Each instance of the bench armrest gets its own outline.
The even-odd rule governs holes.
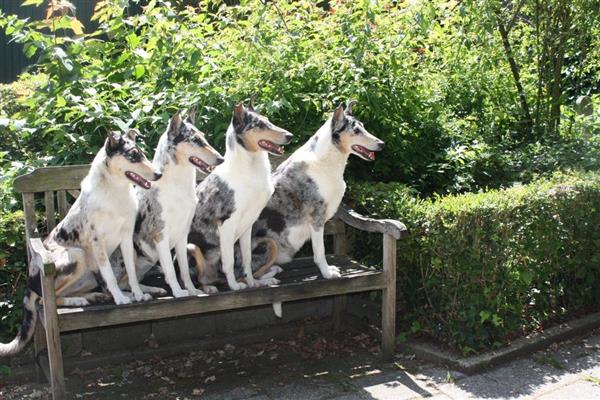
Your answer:
[[[31,262],[41,269],[40,270],[43,275],[52,276],[55,272],[55,266],[52,255],[46,248],[40,238],[29,238],[28,241],[28,245],[30,252],[31,258]]]
[[[399,221],[390,219],[376,219],[365,217],[361,215],[345,205],[341,204],[337,211],[336,216],[346,224],[352,227],[363,231],[372,232],[390,235],[396,239],[401,239],[407,237],[409,232],[405,225]]]

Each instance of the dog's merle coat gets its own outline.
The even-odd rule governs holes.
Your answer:
[[[163,172],[163,179],[149,190],[136,192],[139,203],[133,238],[136,260],[137,275],[141,279],[159,262],[166,279],[175,297],[201,293],[194,286],[189,277],[189,270],[185,248],[190,225],[196,206],[195,179],[196,167],[203,169],[204,173],[209,173],[212,166],[222,162],[223,158],[208,144],[203,134],[194,126],[193,117],[183,120],[178,112],[171,120],[166,131],[161,137],[152,163]],[[181,254],[185,254],[181,276],[186,290],[182,289],[176,277],[170,251],[174,248],[180,259]],[[125,272],[122,255],[116,251],[110,261],[118,276],[123,277]],[[164,290],[143,285],[142,289],[151,294],[163,294]]]
[[[251,108],[238,105],[234,111],[231,123],[226,134],[226,145],[225,162],[216,168],[212,174],[198,185],[197,192],[199,198],[188,241],[196,246],[202,255],[202,261],[190,257],[190,261],[197,269],[199,281],[204,285],[219,282],[224,276],[231,289],[236,290],[246,286],[236,281],[236,277],[240,277],[243,269],[248,285],[255,286],[264,282],[256,282],[252,274],[250,262],[244,264],[244,254],[251,258],[251,228],[273,191],[271,179],[271,170],[267,152],[279,155],[284,151],[278,145],[290,143],[292,134],[276,126]],[[235,245],[239,239],[240,247]],[[236,264],[235,259],[242,260]]]
[[[58,306],[82,306],[106,297],[103,293],[92,292],[99,283],[105,287],[117,304],[126,304],[132,301],[124,295],[119,288],[107,257],[117,248],[132,247],[132,239],[137,203],[133,190],[132,181],[147,187],[151,186],[148,180],[157,180],[160,176],[135,144],[135,131],[130,131],[125,135],[111,133],[93,161],[88,174],[81,183],[81,193],[65,217],[53,230],[44,243],[51,253],[57,272],[54,284],[56,291],[56,301]],[[10,344],[0,344],[0,356],[14,354],[24,347],[33,334],[37,316],[36,305],[41,296],[40,283],[40,271],[30,266],[28,281],[23,302],[24,310],[22,326],[19,334]],[[129,268],[133,268],[133,256],[126,261]],[[138,284],[134,275],[131,280],[133,285]],[[140,297],[134,297],[136,301],[144,299]]]
[[[265,238],[273,239],[277,245],[276,263],[288,263],[306,241],[311,237],[315,262],[319,267],[324,277],[331,278],[340,276],[337,268],[328,265],[325,256],[323,240],[323,229],[326,221],[333,217],[342,199],[346,187],[343,176],[348,157],[353,153],[367,160],[374,160],[374,151],[382,150],[383,142],[367,132],[362,123],[353,116],[350,105],[346,110],[339,106],[333,115],[306,144],[292,154],[288,160],[279,166],[273,175],[275,191],[253,227],[253,243]],[[268,255],[254,258],[263,263]]]

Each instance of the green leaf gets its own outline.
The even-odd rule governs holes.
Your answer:
[[[60,108],[60,107],[64,107],[66,105],[66,101],[64,97],[59,95],[58,94],[56,101],[56,106]]]
[[[28,43],[24,46],[24,50],[25,56],[28,58],[32,58],[30,57],[34,56],[37,51],[37,46],[32,43]]]
[[[480,319],[480,323],[482,323],[482,324],[486,321],[490,319],[491,315],[492,314],[488,311],[482,311],[479,313]]]
[[[41,5],[44,1],[45,0],[24,0],[21,6],[27,6],[32,5],[37,6]]]
[[[142,65],[138,65],[140,64],[136,65],[134,69],[133,74],[135,78],[139,78],[143,76],[145,72],[145,67]]]

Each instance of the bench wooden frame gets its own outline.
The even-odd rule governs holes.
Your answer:
[[[325,296],[334,296],[333,311],[333,324],[335,329],[339,329],[346,306],[345,294],[382,289],[382,356],[387,359],[393,356],[395,344],[396,285],[396,241],[406,236],[408,232],[402,223],[392,220],[377,220],[364,217],[341,205],[335,218],[326,225],[325,233],[333,236],[335,256],[328,256],[334,265],[343,264],[346,272],[341,279],[332,280],[318,279],[316,274],[308,281],[300,279],[272,287],[245,290],[237,292],[225,292],[210,296],[162,299],[123,306],[109,305],[57,309],[54,286],[55,267],[50,254],[42,243],[38,226],[35,195],[43,193],[46,227],[48,233],[56,224],[58,215],[61,220],[70,208],[68,197],[78,197],[80,183],[89,170],[89,165],[39,168],[14,180],[14,190],[22,195],[26,229],[26,238],[29,268],[38,268],[41,272],[43,307],[42,318],[38,318],[34,339],[36,358],[46,348],[49,368],[37,371],[40,379],[43,373],[51,383],[53,399],[65,399],[65,388],[60,333],[77,330],[146,321],[269,304],[278,301],[283,302]],[[344,257],[347,253],[345,225],[364,231],[383,234],[383,270],[369,269]],[[293,262],[297,271],[315,267],[311,259],[300,259]]]

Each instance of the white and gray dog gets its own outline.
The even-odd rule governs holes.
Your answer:
[[[190,277],[190,271],[187,260],[187,238],[198,200],[196,192],[196,168],[209,175],[215,166],[223,162],[223,157],[205,140],[205,134],[195,127],[195,108],[184,120],[179,111],[172,117],[166,130],[159,140],[153,161],[153,166],[162,172],[162,179],[149,190],[136,190],[140,206],[136,219],[133,240],[135,250],[137,275],[140,280],[159,262],[166,281],[175,297],[204,294],[201,290],[196,289]],[[122,255],[118,250],[111,258],[111,263],[123,289],[127,288],[126,271]],[[181,276],[185,289],[182,289],[177,278],[171,254],[171,249],[175,250]],[[145,293],[159,295],[167,293],[162,288],[140,285]]]
[[[277,244],[277,255],[266,255],[280,264],[289,262],[310,237],[312,244],[314,261],[325,278],[336,278],[340,276],[339,268],[328,264],[325,255],[324,236],[324,224],[334,216],[340,204],[346,188],[344,173],[349,156],[354,154],[369,162],[374,160],[376,151],[382,150],[384,142],[368,132],[362,123],[352,115],[351,103],[345,110],[341,105],[318,131],[302,146],[277,168],[274,174],[275,191],[253,227],[253,243],[269,238]],[[269,263],[259,260],[259,264]]]
[[[273,124],[265,117],[256,112],[251,106],[247,108],[240,104],[235,107],[232,119],[226,134],[226,150],[224,163],[215,168],[212,173],[196,187],[199,200],[189,236],[191,259],[205,291],[213,292],[217,289],[210,285],[221,280],[224,274],[227,283],[232,290],[239,290],[247,286],[254,287],[278,282],[272,279],[254,280],[251,264],[252,251],[251,244],[251,228],[274,191],[268,154],[283,155],[283,149],[280,145],[288,144],[292,138],[292,134]],[[238,239],[246,284],[237,281],[234,266],[234,247]]]
[[[121,291],[109,262],[110,256],[118,246],[126,256],[124,261],[129,277],[129,283],[132,288],[139,287],[135,272],[132,239],[138,205],[133,184],[146,190],[151,188],[150,180],[157,180],[162,176],[150,163],[135,142],[135,130],[125,134],[111,133],[93,161],[88,174],[81,183],[81,193],[65,217],[52,231],[45,241],[46,246],[52,254],[56,267],[55,287],[57,296],[56,301],[58,306],[81,306],[105,297],[102,293],[92,291],[102,281],[117,304],[129,304],[132,300]],[[20,332],[10,344],[0,344],[0,356],[7,356],[19,352],[32,337],[37,319],[37,304],[41,297],[40,271],[30,269],[23,302],[23,318]],[[147,300],[151,298],[139,292],[133,298],[137,301]]]

